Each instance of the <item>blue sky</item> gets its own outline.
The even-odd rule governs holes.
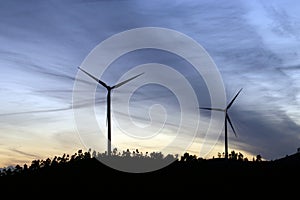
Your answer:
[[[204,47],[216,64],[222,76],[228,100],[243,86],[243,90],[230,111],[230,116],[238,134],[237,139],[230,131],[229,136],[229,149],[239,151],[249,156],[261,154],[263,158],[271,160],[294,153],[300,145],[299,130],[300,126],[299,97],[300,40],[299,36],[300,24],[299,1],[224,1],[98,1],[94,0],[36,1],[6,0],[0,2],[0,93],[1,110],[0,115],[0,166],[27,162],[37,158],[51,157],[65,152],[72,153],[89,145],[83,143],[78,134],[72,108],[72,92],[79,66],[94,47],[110,36],[129,29],[149,26],[173,29],[183,33],[192,38]],[[127,140],[115,123],[113,128],[115,144],[118,148],[140,148],[144,150],[160,150],[164,144],[168,143],[178,121],[178,103],[166,88],[151,85],[140,88],[134,96],[130,109],[137,123],[149,124],[148,110],[151,105],[162,104],[154,108],[155,119],[164,119],[162,115],[155,116],[155,113],[165,113],[168,118],[166,127],[157,142]],[[102,78],[110,84],[114,84],[131,66],[145,63],[154,62],[170,65],[176,69],[176,63],[183,63],[176,56],[163,52],[149,50],[129,54],[117,60],[111,68]],[[209,97],[203,81],[187,65],[186,70],[179,71],[187,78],[197,94],[200,106],[209,106]],[[96,97],[97,116],[101,130],[105,132],[106,91],[98,86]],[[223,133],[208,155],[199,155],[202,134],[199,134],[189,151],[203,157],[215,156],[224,149]],[[130,92],[128,87],[114,93],[113,106],[116,111],[122,104],[120,95]],[[203,113],[199,132],[206,130],[208,113]],[[154,120],[152,128],[148,130],[149,134],[160,126],[161,120]],[[185,123],[182,137],[189,137],[189,123]],[[119,120],[127,121],[129,116],[115,112]],[[223,122],[219,118],[214,120],[216,125]],[[106,143],[99,141],[98,145],[105,148]],[[91,105],[82,104],[83,109]]]

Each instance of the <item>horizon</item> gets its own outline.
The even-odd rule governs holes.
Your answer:
[[[265,160],[260,157],[258,161],[259,154],[250,158],[246,156],[241,152],[236,152],[233,150],[229,152],[229,156],[226,160],[224,152],[219,154],[219,155],[208,158],[204,158],[187,152],[181,155],[175,154],[164,154],[161,152],[152,151],[154,152],[142,152],[137,149],[131,150],[128,149],[120,151],[119,149],[114,149],[110,158],[113,159],[126,158],[123,152],[130,152],[129,158],[135,158],[139,159],[141,157],[135,157],[138,155],[145,158],[152,158],[151,153],[157,153],[162,155],[161,159],[165,159],[171,156],[174,160],[173,162],[183,160],[187,153],[187,156],[191,156],[198,160],[225,160],[245,162],[275,162],[279,160],[287,157],[287,156],[280,158],[272,160]],[[108,163],[101,161],[101,159],[109,157],[107,151],[103,152],[96,152],[95,150],[89,149],[86,151],[80,149],[70,154],[64,153],[60,155],[56,155],[53,157],[31,160],[30,162],[20,163],[16,163],[15,165],[11,165],[0,167],[0,170],[11,168],[12,169],[16,169],[17,164],[24,169],[24,165],[30,166],[33,162],[38,160],[42,163],[41,161],[45,161],[48,159],[52,160],[65,157],[67,162],[70,162],[70,157],[75,156],[79,156],[79,152],[83,155],[86,153],[90,153],[91,158],[96,158],[100,163],[105,165],[109,168],[113,168],[119,170],[117,171],[126,172],[121,169],[115,168]],[[233,151],[236,156],[241,153],[243,157],[240,161],[238,157],[232,157]],[[173,163],[171,162],[169,164],[159,169],[164,168]],[[294,155],[299,154],[297,151]],[[150,171],[156,171],[155,169]],[[100,156],[102,158],[99,158],[99,154]]]
[[[112,146],[124,150],[138,149],[143,152],[161,151],[165,154],[174,154],[186,152],[204,158],[217,157],[218,153],[224,152],[224,115],[201,110],[197,107],[211,107],[210,91],[205,79],[187,60],[173,53],[157,49],[142,49],[126,53],[113,61],[100,78],[98,71],[88,66],[81,66],[98,44],[115,35],[129,30],[146,27],[156,27],[175,30],[189,37],[201,45],[215,64],[222,81],[225,97],[218,102],[219,106],[229,103],[239,89],[243,89],[228,112],[237,136],[236,138],[228,124],[228,151],[240,152],[250,160],[258,154],[265,160],[274,160],[296,153],[300,145],[300,97],[299,93],[300,61],[299,35],[300,25],[299,2],[291,0],[283,2],[279,1],[266,2],[258,1],[246,2],[238,0],[229,2],[224,0],[220,2],[191,1],[153,1],[149,2],[135,1],[55,1],[47,2],[33,1],[27,2],[6,0],[0,3],[0,27],[1,55],[0,64],[2,71],[0,75],[1,107],[0,118],[0,167],[31,162],[32,160],[58,156],[64,153],[71,154],[79,149],[87,150],[91,148],[103,153],[107,149],[106,106],[106,89],[78,70],[79,65],[110,86],[114,85],[144,69],[149,71],[112,92]],[[97,130],[90,123],[82,133],[75,114],[93,108]],[[167,76],[157,70],[165,64],[179,76]],[[74,89],[77,83],[83,84],[78,92],[85,97],[74,104]],[[185,84],[191,87],[194,96],[186,96]],[[174,83],[170,85],[158,85],[154,81],[168,83]],[[179,82],[177,77],[184,77],[186,82]],[[111,46],[111,52],[116,52],[117,46]],[[162,38],[160,42],[162,44],[169,38]],[[174,44],[177,49],[186,47]],[[177,143],[171,143],[176,139],[182,141]],[[182,113],[186,118],[182,119]]]

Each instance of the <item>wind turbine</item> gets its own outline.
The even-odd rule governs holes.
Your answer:
[[[228,159],[228,146],[227,129],[227,121],[228,121],[236,137],[237,137],[237,135],[231,121],[229,116],[228,114],[228,110],[232,105],[235,100],[243,88],[241,88],[230,102],[225,109],[217,108],[208,108],[200,107],[200,109],[211,110],[215,111],[219,111],[224,112],[225,116],[225,122],[224,120],[225,126],[225,159]]]
[[[100,84],[107,89],[107,117],[108,135],[108,143],[107,150],[109,157],[111,154],[111,91],[114,89],[118,88],[123,85],[134,79],[143,74],[144,73],[141,73],[135,76],[117,84],[113,86],[109,86],[105,83],[92,75],[86,71],[79,67],[77,67],[87,75],[96,81]]]

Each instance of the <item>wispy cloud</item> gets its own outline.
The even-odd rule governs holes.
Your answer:
[[[87,91],[79,91],[83,94],[90,93],[89,89],[95,83],[86,79],[75,79],[78,68],[86,56],[97,44],[113,34],[133,28],[148,26],[156,26],[174,29],[183,32],[197,41],[206,49],[219,68],[226,87],[228,99],[240,88],[245,88],[230,112],[233,123],[237,126],[239,138],[230,138],[232,146],[254,154],[260,153],[266,158],[274,158],[293,152],[297,146],[299,125],[299,77],[300,55],[299,40],[299,3],[295,1],[265,3],[258,1],[249,2],[239,1],[222,1],[218,2],[196,1],[151,1],[147,2],[135,1],[85,1],[77,0],[62,2],[35,2],[3,1],[0,7],[0,56],[0,92],[2,135],[13,138],[6,133],[26,129],[26,134],[38,128],[46,130],[51,134],[57,133],[57,129],[73,133],[72,94],[74,81],[79,81],[87,86]],[[144,63],[157,62],[171,66],[186,77],[195,91],[200,105],[210,106],[209,94],[202,78],[182,59],[170,54],[152,50],[128,53],[113,63],[102,78],[110,84],[116,83],[121,75],[133,67]],[[148,121],[148,107],[156,103],[164,105],[169,113],[178,113],[178,104],[171,94],[154,87],[147,87],[147,94],[142,89],[133,96],[131,104],[133,116],[141,121]],[[106,90],[98,86],[95,95],[95,103],[101,117],[105,116],[106,108]],[[124,90],[115,91],[113,106],[118,108],[124,94],[130,91]],[[92,106],[90,101],[81,101],[74,109],[80,109]],[[175,117],[167,122],[170,129],[177,122]],[[18,155],[22,153],[18,150],[11,150]],[[119,113],[120,117],[127,120],[123,113]],[[186,124],[186,131],[189,132],[189,124]],[[201,115],[207,119],[210,115]],[[61,151],[71,147],[67,145]],[[161,74],[162,79],[167,75]]]
[[[34,159],[38,157],[40,157],[36,154],[33,154],[23,151],[16,149],[9,149],[12,151],[25,156],[28,157],[32,158],[30,159]]]

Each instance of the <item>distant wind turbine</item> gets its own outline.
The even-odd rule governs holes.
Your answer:
[[[107,84],[100,80],[95,77],[86,71],[79,67],[78,68],[90,77],[96,81],[100,84],[107,89],[107,117],[108,135],[108,143],[107,150],[109,157],[111,154],[111,90],[112,90],[121,86],[125,84],[143,74],[144,73],[141,73],[135,76],[117,84],[113,86],[108,86]]]
[[[241,91],[242,89],[242,87],[230,102],[225,109],[217,108],[208,108],[200,107],[200,109],[211,110],[215,111],[219,111],[224,112],[225,116],[225,159],[228,159],[228,146],[227,129],[227,121],[228,121],[236,137],[237,137],[237,135],[235,131],[229,116],[227,110],[228,112],[228,110],[232,105],[235,100]]]

